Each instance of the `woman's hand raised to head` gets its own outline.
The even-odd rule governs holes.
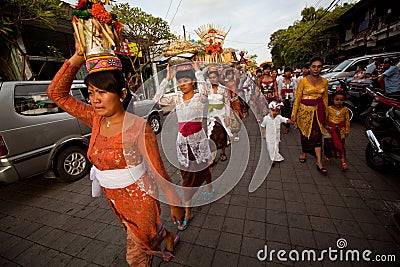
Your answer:
[[[75,45],[75,52],[71,58],[69,60],[70,64],[78,66],[81,66],[85,61],[85,59],[83,55],[83,51],[81,51],[81,46],[78,40],[77,39],[76,35],[74,33]]]
[[[167,74],[166,79],[167,81],[171,81],[175,75],[176,73],[176,71],[172,71],[172,68],[170,64],[168,64],[167,69]]]
[[[198,61],[197,61],[194,59],[192,59],[192,63],[193,67],[196,72],[200,70],[200,67]]]

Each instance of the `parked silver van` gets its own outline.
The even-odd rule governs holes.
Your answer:
[[[334,82],[339,79],[346,80],[353,77],[358,65],[364,66],[365,67],[374,62],[374,58],[381,56],[384,58],[389,57],[400,57],[400,52],[391,52],[389,53],[385,53],[368,55],[347,59],[342,62],[332,69],[326,73],[321,76],[325,77],[329,82]]]
[[[65,112],[47,97],[46,90],[51,81],[15,81],[11,82],[0,82],[0,182],[8,183],[40,174],[52,171],[60,181],[75,181],[87,175],[90,169],[90,163],[86,156],[88,146],[91,133],[91,129],[83,123]],[[151,100],[138,99],[133,95],[134,114],[147,118],[156,133],[161,130],[162,109]],[[74,81],[71,88],[71,94],[76,98],[87,103],[87,90],[83,81]]]

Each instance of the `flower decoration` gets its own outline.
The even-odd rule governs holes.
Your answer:
[[[122,24],[118,22],[115,14],[112,14],[105,9],[104,5],[108,4],[110,0],[79,0],[78,4],[73,12],[74,18],[73,16],[72,24],[83,55],[87,58],[99,55],[111,54],[114,55],[114,48],[119,45],[120,41],[119,39],[123,30]]]
[[[221,54],[223,53],[223,49],[220,42],[216,43],[218,44],[213,44],[212,40],[210,40],[210,45],[206,47],[206,54],[209,55],[217,54]]]
[[[113,24],[113,26],[118,36],[121,36],[123,27],[123,25],[117,21],[114,21]]]
[[[98,3],[92,5],[92,15],[97,18],[100,22],[109,24],[112,20],[112,17],[110,13],[111,12],[106,11],[103,4]]]
[[[78,10],[83,10],[88,8],[88,2],[85,0],[79,0],[78,4],[75,9]]]

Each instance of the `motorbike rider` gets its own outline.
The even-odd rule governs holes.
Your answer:
[[[375,71],[379,72],[378,73],[378,74],[382,74],[381,73],[383,67],[384,59],[382,56],[379,56],[374,58],[374,62],[370,64],[366,67],[366,71],[365,71],[368,76],[372,76],[370,75]]]
[[[380,75],[379,76],[379,81],[382,81],[384,78],[385,88],[385,95],[387,96],[400,95],[400,81],[399,68],[395,65],[393,65],[393,60],[390,58],[385,58],[383,68],[384,66],[384,72]]]

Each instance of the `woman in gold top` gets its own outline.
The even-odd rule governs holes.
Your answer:
[[[292,120],[299,128],[301,137],[302,152],[298,160],[303,164],[306,160],[306,153],[309,153],[316,157],[317,161],[317,168],[321,173],[326,174],[327,172],[322,163],[322,135],[325,135],[327,132],[325,128],[326,120],[326,108],[328,104],[328,83],[326,79],[320,76],[323,64],[323,59],[319,57],[316,57],[310,60],[310,75],[307,76],[301,79],[297,87],[295,100],[293,105]]]

